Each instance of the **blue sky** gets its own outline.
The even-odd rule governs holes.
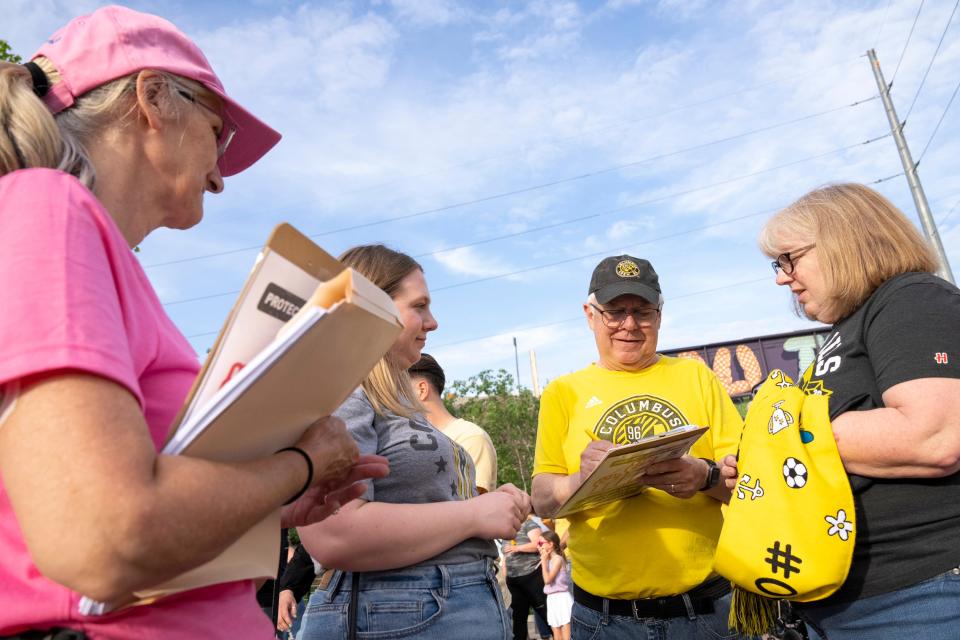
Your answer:
[[[285,134],[282,143],[253,169],[227,180],[225,193],[207,198],[205,220],[188,233],[160,230],[145,241],[139,256],[169,313],[200,354],[210,346],[256,254],[273,225],[288,220],[335,255],[353,244],[381,241],[418,257],[425,269],[440,326],[426,346],[456,380],[489,368],[514,370],[513,336],[520,347],[521,383],[530,385],[529,350],[536,349],[542,382],[590,363],[596,351],[580,311],[592,268],[604,255],[626,252],[651,260],[660,275],[666,301],[660,346],[670,348],[812,327],[795,315],[754,240],[770,213],[820,184],[832,181],[872,182],[903,171],[891,137],[861,144],[890,132],[879,99],[851,106],[878,93],[863,52],[875,46],[888,80],[892,77],[920,4],[918,0],[773,1],[617,0],[586,2],[457,2],[453,0],[377,0],[366,2],[189,2],[132,1],[129,6],[166,16],[198,42],[234,97]],[[924,148],[960,79],[960,15],[955,17],[920,93],[916,92],[955,5],[951,0],[925,1],[894,82],[893,97],[902,118],[917,95],[905,132],[916,158]],[[922,160],[920,173],[949,258],[960,272],[960,179],[955,170],[959,149],[960,105],[952,105]],[[57,26],[104,3],[50,0],[4,0],[0,36],[27,57]],[[874,186],[917,220],[906,181],[899,176]]]

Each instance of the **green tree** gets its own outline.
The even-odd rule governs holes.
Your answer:
[[[530,491],[539,401],[529,389],[522,388],[517,390],[512,375],[501,369],[497,371],[485,370],[467,380],[454,382],[443,400],[451,413],[479,425],[487,431],[497,451],[498,461],[498,480],[500,484],[510,482],[526,491]]]
[[[11,48],[7,41],[0,39],[0,60],[2,60],[14,63],[21,63],[22,59],[20,56],[12,52]]]

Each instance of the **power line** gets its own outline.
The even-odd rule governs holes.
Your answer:
[[[707,142],[683,148],[618,165],[527,187],[433,208],[310,234],[306,237],[317,238],[420,217],[543,189],[598,176],[698,150],[817,118],[849,108],[853,108],[879,98],[877,95],[825,110]],[[145,269],[184,263],[261,249],[262,245],[255,245],[146,265]]]
[[[452,289],[513,276],[533,271],[569,263],[591,257],[610,254],[609,249],[601,252],[596,252],[541,265],[521,269],[501,274],[470,280],[432,289],[434,292]],[[779,169],[835,154],[847,150],[872,143],[889,136],[889,133],[865,141],[806,158],[782,165],[713,184],[708,186],[713,187],[762,174]],[[688,230],[659,237],[657,240],[666,239],[693,232],[695,230]],[[690,192],[701,190],[708,187],[699,187],[695,189],[675,194],[675,196],[684,195]],[[639,246],[654,241],[651,239],[631,246]],[[701,228],[708,228],[723,223],[715,223],[710,225],[706,225]]]
[[[582,315],[574,318],[569,318],[542,324],[511,328],[506,332],[479,337],[464,339],[431,347],[435,349],[496,337],[513,335],[513,333],[556,325],[582,319]],[[713,227],[781,209],[783,207],[776,207],[771,209],[729,219],[683,232],[661,237],[619,249],[612,249],[605,253],[613,253],[617,251],[623,251],[652,242]],[[680,299],[712,292],[718,290],[758,282],[769,278],[765,277],[754,280],[744,281],[698,292],[693,292],[671,297],[670,300]],[[188,339],[194,339],[216,335],[219,331],[209,331],[184,336]],[[942,225],[960,204],[958,199],[951,209],[938,223]],[[890,177],[865,183],[872,185],[890,179]],[[932,201],[934,202],[951,198],[957,194]]]
[[[919,166],[926,152],[937,133],[960,88],[960,82],[958,82],[942,114],[922,151],[921,151],[916,162],[916,166]]]
[[[516,327],[505,332],[455,341],[432,346],[431,349],[439,349],[466,343],[504,336],[508,337],[517,333],[571,322],[584,319],[582,315],[575,317],[567,318],[546,323]],[[757,278],[698,291],[690,292],[676,296],[668,297],[669,301],[702,295],[722,290],[733,288],[770,280],[769,276]],[[214,331],[185,336],[189,339],[203,337],[218,334]]]
[[[939,52],[958,6],[960,6],[960,0],[955,4],[942,33],[940,39],[916,91],[915,95],[903,119],[904,123],[908,122],[913,109],[916,103],[930,71]]]
[[[892,135],[888,133],[883,135],[861,142],[837,148],[824,153],[814,155],[721,181],[669,194],[653,199],[632,204],[627,206],[637,206],[680,196],[746,179],[795,165],[829,156],[861,146],[867,145]],[[600,254],[590,254],[585,256],[538,267],[529,268],[509,273],[432,289],[435,292],[467,285],[510,276],[541,268],[557,265]],[[236,290],[161,303],[166,307],[233,295],[237,295],[240,290]],[[479,241],[456,247],[448,248],[417,256],[421,257],[446,252],[479,244]],[[702,230],[699,228],[665,236],[661,239]],[[522,233],[514,233],[502,237],[513,237]],[[701,228],[708,228],[722,223],[715,223]],[[585,216],[583,219],[597,216]],[[547,228],[560,225],[548,225]]]
[[[868,184],[872,185],[875,184],[879,184],[893,179],[904,175],[904,172],[900,172],[889,176],[875,180]]]
[[[507,337],[519,333],[576,321],[585,319],[583,315],[551,322],[514,328],[505,332],[479,337],[470,338],[431,346],[431,350],[436,350],[462,344],[500,337]],[[703,290],[691,292],[667,298],[668,302],[674,300],[698,296],[723,290],[771,280],[770,276],[763,277],[747,280]]]
[[[892,0],[888,0],[881,22],[880,27],[878,28],[873,48],[876,49],[879,42],[884,28],[886,24],[888,15]]]
[[[709,104],[727,98],[756,91],[770,85],[777,84],[799,79],[816,73],[820,73],[841,66],[851,66],[860,62],[855,60],[850,60],[843,62],[837,62],[821,67],[791,76],[783,76],[753,85],[749,87],[713,96],[694,102],[649,114],[630,120],[622,121],[587,129],[577,134],[570,136],[558,138],[545,138],[532,143],[534,147],[571,140],[591,134],[666,116],[680,111]],[[473,166],[492,160],[515,156],[515,152],[452,165],[437,171],[423,172],[419,174],[408,175],[376,185],[341,192],[341,195],[376,190],[396,183],[403,180],[431,175],[441,174],[453,168],[459,168]],[[300,206],[304,202],[296,202],[280,205],[286,208]]]
[[[432,291],[437,292],[491,281],[578,261],[587,258],[610,254],[610,250],[604,250],[549,263],[525,268],[501,274],[474,279],[440,287],[433,288]],[[885,135],[829,152],[777,167],[777,169],[833,154],[841,151],[871,143],[886,137],[891,134]],[[711,185],[714,186],[757,175],[773,170],[771,169],[760,171],[753,174]],[[688,234],[691,230],[682,231],[660,237],[655,240],[661,240]],[[654,239],[649,239],[643,242],[634,244],[624,249],[642,245],[654,241]],[[715,223],[702,228],[707,228],[722,223]]]
[[[958,200],[944,216],[938,222],[938,226],[942,226],[945,221],[950,217],[960,204],[960,200]]]
[[[897,64],[888,87],[889,88],[893,86],[895,80],[903,59],[911,39],[920,14],[924,4],[924,0],[920,0],[920,2],[913,23],[911,27],[906,41],[902,50]]]
[[[616,121],[591,127],[569,136],[543,138],[529,143],[535,148],[559,142],[561,143],[577,139],[589,135],[626,127],[653,119],[658,119],[671,114],[719,101],[723,99],[757,91],[769,85],[785,83],[841,66],[852,66],[860,61],[850,60],[842,62],[838,62],[791,76],[780,77],[753,85],[749,87],[713,96],[700,100],[627,120]],[[340,195],[344,195],[378,190],[401,181],[445,173],[452,169],[469,167],[504,158],[515,157],[516,152],[510,152],[446,166],[436,171],[427,171],[415,174],[408,174],[386,182],[341,192]],[[288,207],[300,206],[298,202],[281,206]]]

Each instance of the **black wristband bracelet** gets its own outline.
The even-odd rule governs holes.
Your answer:
[[[312,461],[309,455],[303,450],[294,446],[280,449],[275,453],[280,453],[286,451],[290,451],[295,452],[302,456],[307,463],[308,475],[307,479],[303,487],[292,497],[288,501],[283,504],[285,505],[289,505],[301,497],[310,487],[313,480],[314,470]]]

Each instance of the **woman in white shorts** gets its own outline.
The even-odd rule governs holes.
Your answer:
[[[548,530],[543,532],[537,543],[539,552],[541,556],[541,569],[544,581],[544,592],[547,596],[547,620],[552,629],[554,640],[569,640],[571,631],[570,625],[573,599],[570,589],[570,572],[567,563],[560,550],[561,546],[559,537],[555,532]]]

